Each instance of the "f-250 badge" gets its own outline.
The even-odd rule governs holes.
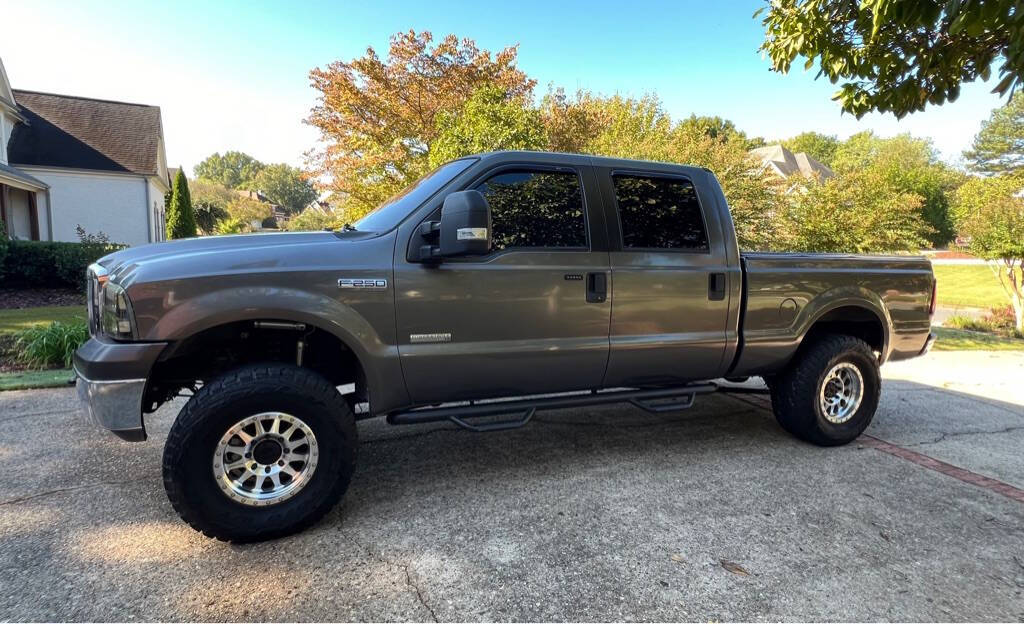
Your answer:
[[[387,289],[387,280],[382,278],[343,278],[338,280],[338,287],[344,289]]]

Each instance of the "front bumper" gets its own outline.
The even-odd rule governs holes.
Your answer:
[[[119,437],[127,441],[143,441],[147,438],[141,411],[142,399],[145,388],[146,379],[129,380],[95,381],[83,378],[76,368],[76,386],[79,397],[87,414],[95,425],[109,430]]]
[[[167,343],[119,343],[91,337],[74,355],[74,366],[78,395],[89,418],[97,425],[128,441],[142,441],[147,438],[142,415],[142,402],[150,370]]]

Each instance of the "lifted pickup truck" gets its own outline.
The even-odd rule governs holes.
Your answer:
[[[358,222],[337,232],[287,233],[189,239],[128,249],[104,257],[87,271],[91,338],[74,356],[78,390],[94,422],[127,440],[145,440],[144,416],[175,396],[191,396],[170,428],[162,460],[167,496],[186,523],[210,536],[235,542],[268,539],[303,529],[318,520],[340,500],[349,485],[356,459],[358,419],[384,415],[393,425],[448,421],[480,432],[524,425],[536,410],[624,401],[657,413],[689,407],[697,395],[718,389],[715,378],[764,377],[779,424],[795,436],[819,445],[840,445],[855,439],[871,421],[879,400],[881,363],[920,355],[930,347],[935,285],[930,263],[921,257],[740,253],[725,197],[714,175],[702,168],[565,154],[500,151],[449,161]]]

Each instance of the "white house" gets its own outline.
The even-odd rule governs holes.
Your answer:
[[[164,195],[170,187],[166,163],[160,107],[12,89],[0,60],[0,215],[9,237],[28,240],[78,241],[77,225],[90,234],[105,233],[111,242],[135,245],[165,240]]]

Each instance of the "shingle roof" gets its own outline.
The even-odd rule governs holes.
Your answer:
[[[28,91],[14,90],[15,99],[28,123],[16,125],[8,144],[9,161],[14,164],[87,169],[157,175],[160,144],[162,136],[160,107]]]
[[[830,168],[803,152],[795,154],[780,144],[777,144],[751,150],[751,154],[760,158],[766,163],[772,164],[783,176],[788,177],[798,173],[808,177],[818,176],[822,179],[830,178],[835,175]]]

